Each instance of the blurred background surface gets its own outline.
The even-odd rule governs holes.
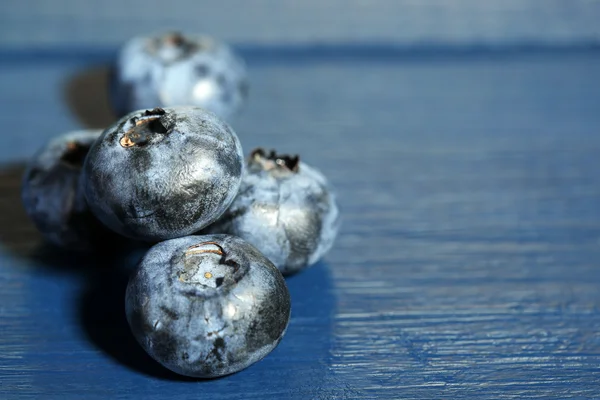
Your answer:
[[[427,43],[457,45],[474,44],[538,43],[554,45],[597,43],[600,33],[600,3],[595,0],[432,0],[428,1],[408,0],[306,0],[301,2],[269,0],[246,1],[242,0],[205,1],[194,2],[188,0],[156,1],[122,0],[92,1],[62,0],[55,2],[40,0],[4,0],[0,38],[2,45],[10,48],[82,45],[89,46],[115,46],[132,36],[145,32],[168,29],[177,29],[208,32],[226,41],[257,44],[290,44],[320,42],[386,42],[405,45]]]

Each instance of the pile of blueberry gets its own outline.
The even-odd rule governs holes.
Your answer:
[[[298,157],[278,155],[274,151],[254,150],[245,161],[240,142],[231,127],[224,121],[237,111],[247,94],[244,64],[227,46],[207,37],[168,35],[135,38],[123,47],[112,74],[111,91],[115,110],[125,116],[103,131],[76,131],[54,138],[34,156],[24,176],[22,197],[27,213],[47,240],[68,250],[101,250],[116,242],[143,241],[152,244],[132,275],[126,291],[126,315],[133,334],[147,353],[170,370],[192,377],[216,377],[234,373],[262,359],[277,346],[286,331],[290,316],[290,297],[283,275],[291,275],[315,263],[331,248],[338,229],[338,208],[323,174],[300,161]]]

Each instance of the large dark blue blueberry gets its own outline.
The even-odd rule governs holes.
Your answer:
[[[85,130],[72,132],[56,137],[48,143],[32,158],[24,175],[22,186],[22,198],[25,209],[28,215],[45,238],[56,245],[72,250],[91,250],[104,242],[112,234],[92,214],[85,199],[80,182],[81,171],[87,152],[96,139],[100,137],[102,130]]]
[[[340,225],[337,206],[334,195],[325,178],[319,171],[299,161],[298,155],[294,157],[278,155],[273,151],[269,153],[259,149],[251,153],[242,181],[239,193],[230,207],[217,222],[205,229],[203,233],[225,233],[241,237],[256,247],[264,254],[286,275],[295,273],[313,264],[326,254],[332,246]]]
[[[83,180],[85,195],[92,211],[108,227],[125,236],[135,239],[150,241],[158,241],[192,234],[217,219],[228,207],[237,193],[241,180],[243,161],[242,149],[237,137],[228,125],[213,114],[203,109],[195,107],[162,108],[131,113],[107,129],[90,150],[83,169]]]
[[[121,116],[138,109],[186,105],[200,106],[213,112],[222,118],[228,119],[240,109],[247,95],[247,80],[244,62],[226,45],[206,36],[192,35],[184,35],[177,33],[170,33],[157,36],[133,38],[123,46],[111,74],[111,98],[115,111]]]
[[[190,236],[162,242],[152,247],[144,257],[130,280],[126,294],[126,315],[134,336],[150,356],[172,371],[187,376],[209,378],[230,374],[241,370],[262,359],[277,346],[286,331],[290,316],[290,296],[283,277],[276,267],[255,248],[240,238],[224,235],[208,235],[204,236]]]

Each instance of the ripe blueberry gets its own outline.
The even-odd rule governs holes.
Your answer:
[[[298,157],[282,156],[259,149],[251,153],[242,181],[239,193],[230,207],[217,222],[205,229],[205,233],[225,233],[238,236],[255,246],[277,266],[285,276],[291,274],[317,262],[332,246],[339,227],[338,208],[333,194],[324,176],[317,170],[299,161]]]
[[[85,156],[93,143],[101,134],[101,130],[83,130],[66,133],[53,139],[42,148],[31,160],[24,175],[22,186],[22,200],[27,214],[47,240],[59,246],[73,250],[91,250],[110,233],[92,214],[84,197],[80,182],[81,171]]]
[[[108,227],[125,236],[138,240],[155,241],[188,235],[216,220],[227,209],[237,192],[240,184],[243,165],[242,149],[237,137],[228,125],[208,111],[195,107],[178,107],[134,112],[124,117],[106,130],[90,150],[83,168],[84,192],[93,213]]]
[[[169,33],[159,36],[134,38],[125,44],[119,55],[112,73],[111,84],[111,98],[116,112],[123,115],[138,109],[187,105],[193,105],[208,109],[226,120],[238,111],[245,99],[247,91],[247,82],[244,62],[226,45],[206,36],[183,35],[179,33]]]
[[[170,370],[186,376],[209,378],[230,374],[241,370],[263,358],[277,346],[286,331],[290,314],[290,296],[283,277],[276,267],[255,248],[239,238],[225,235],[208,235],[204,236],[191,236],[165,241],[153,246],[144,257],[129,282],[126,294],[126,315],[134,336],[150,356]]]

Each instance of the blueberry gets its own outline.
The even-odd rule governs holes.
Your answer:
[[[155,241],[184,236],[197,231],[217,219],[231,203],[239,188],[243,165],[242,149],[237,137],[228,125],[206,110],[195,107],[177,107],[134,112],[126,116],[107,129],[90,150],[83,169],[83,179],[85,195],[94,214],[108,227],[125,236],[138,240]]]
[[[207,36],[189,35],[185,36],[179,33],[168,33],[163,35],[150,37],[135,37],[124,45],[112,70],[111,83],[111,99],[116,112],[121,115],[140,109],[146,108],[191,105],[206,108],[222,118],[227,119],[234,115],[244,102],[247,92],[247,82],[244,62],[226,45]]]
[[[204,236],[191,236],[165,241],[153,246],[144,257],[129,282],[126,294],[126,315],[134,336],[149,355],[167,368],[181,375],[206,378],[222,376],[239,371],[262,359],[277,346],[286,331],[290,315],[290,296],[283,277],[273,264],[251,245],[237,237],[224,235],[208,235]]]
[[[284,275],[295,273],[316,262],[331,248],[339,227],[338,209],[335,198],[324,176],[317,170],[299,161],[299,157],[281,156],[272,151],[267,153],[259,148],[250,155],[239,193],[230,207],[216,223],[206,228],[205,233],[224,233],[239,236],[255,246],[275,264]]]
[[[84,159],[90,147],[101,134],[101,130],[84,130],[66,133],[53,139],[42,148],[31,160],[24,175],[22,186],[22,200],[27,214],[47,240],[61,247],[73,250],[91,250],[109,236],[109,232],[92,214],[84,197],[80,182],[81,171]]]

